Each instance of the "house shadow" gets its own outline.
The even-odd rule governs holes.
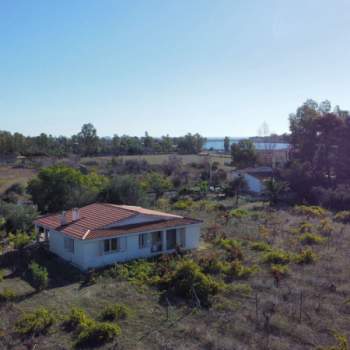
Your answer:
[[[84,279],[84,275],[81,271],[62,259],[52,253],[48,249],[48,245],[44,242],[40,242],[31,245],[19,250],[15,250],[7,252],[0,256],[0,268],[7,268],[13,271],[4,278],[9,279],[19,277],[21,278],[34,287],[32,284],[29,268],[30,264],[34,261],[47,270],[49,278],[49,283],[47,289],[52,289],[76,283],[81,281]]]

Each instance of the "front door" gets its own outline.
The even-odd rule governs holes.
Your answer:
[[[176,229],[171,229],[166,231],[166,242],[167,250],[171,250],[176,248]]]

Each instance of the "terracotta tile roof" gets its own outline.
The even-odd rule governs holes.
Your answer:
[[[180,216],[133,206],[118,205],[107,203],[96,203],[79,208],[79,219],[74,221],[72,219],[73,215],[72,210],[66,211],[66,224],[61,225],[61,213],[53,214],[44,216],[34,221],[34,224],[58,231],[74,238],[83,239],[93,239],[107,237],[129,233],[141,232],[148,230],[158,230],[163,228],[181,226],[201,222],[198,220],[187,218]],[[154,217],[155,221],[149,222],[140,222],[136,224],[122,224],[123,220],[138,216],[139,214]],[[112,228],[109,226],[113,224],[118,224],[118,227]]]

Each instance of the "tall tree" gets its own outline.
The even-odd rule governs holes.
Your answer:
[[[229,137],[226,136],[224,139],[224,149],[225,153],[229,153],[230,147],[230,141]]]
[[[83,125],[78,135],[79,148],[81,149],[83,157],[84,156],[92,156],[97,154],[98,150],[98,141],[99,141],[95,127],[90,123]]]
[[[255,165],[255,164],[257,160],[257,154],[254,143],[250,140],[241,140],[236,144],[232,144],[231,147],[231,155],[233,164],[240,168],[251,166]]]

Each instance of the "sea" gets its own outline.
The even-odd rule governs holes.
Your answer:
[[[224,150],[224,138],[207,138],[207,140],[203,148],[207,150],[215,150],[220,151]],[[280,150],[286,149],[289,147],[289,143],[272,143],[254,142],[256,149],[261,150],[269,149]],[[238,143],[238,142],[243,139],[237,138],[230,138],[230,145],[234,143]]]

